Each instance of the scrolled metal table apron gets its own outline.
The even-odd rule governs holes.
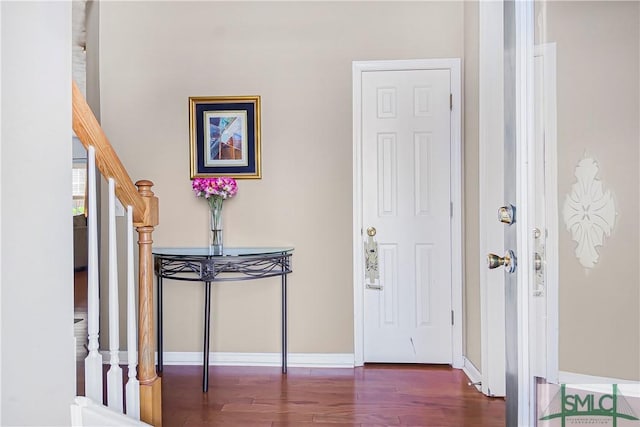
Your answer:
[[[203,392],[208,392],[208,376],[210,333],[211,287],[212,282],[244,281],[277,276],[281,276],[281,299],[282,373],[287,374],[287,275],[292,272],[291,265],[292,248],[225,248],[222,255],[212,255],[208,248],[154,248],[152,252],[154,257],[155,273],[157,277],[157,335],[158,371],[163,372],[163,302],[162,295],[163,279],[204,282],[205,288],[203,358]]]

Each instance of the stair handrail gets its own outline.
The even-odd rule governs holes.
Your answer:
[[[106,178],[113,178],[116,182],[116,195],[124,206],[130,205],[134,208],[134,226],[154,226],[158,224],[158,209],[157,198],[142,197],[134,185],[125,168],[120,160],[75,82],[72,82],[73,120],[73,130],[86,149],[91,145],[96,149],[96,164],[102,175]]]
[[[151,190],[153,183],[147,180],[139,180],[134,185],[126,170],[109,141],[76,83],[72,81],[72,124],[74,132],[85,148],[93,145],[96,155],[96,166],[105,178],[113,178],[116,184],[115,193],[123,206],[133,206],[133,223],[138,233],[139,258],[138,344],[138,379],[140,383],[140,419],[156,427],[162,426],[161,401],[161,378],[156,374],[155,357],[153,311],[153,281],[152,232],[159,222],[158,216],[158,199]]]

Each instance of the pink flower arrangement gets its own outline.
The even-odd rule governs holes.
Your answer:
[[[234,178],[222,177],[217,177],[213,178],[195,178],[192,182],[192,188],[197,197],[202,197],[208,199],[212,198],[215,199],[227,199],[232,197],[237,194],[238,189],[236,180]]]
[[[217,177],[215,178],[195,178],[192,182],[192,188],[197,197],[201,197],[208,201],[210,209],[210,246],[216,256],[222,254],[222,208],[224,200],[232,197],[237,194],[238,189],[236,179],[225,177]]]

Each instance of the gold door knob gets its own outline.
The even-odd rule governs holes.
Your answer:
[[[487,264],[489,269],[494,269],[503,265],[508,273],[513,273],[516,269],[516,259],[515,255],[512,250],[507,250],[503,258],[497,255],[491,253],[487,255]]]

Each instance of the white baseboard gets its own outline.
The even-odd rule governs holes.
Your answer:
[[[288,367],[347,368],[354,368],[354,355],[349,353],[289,353],[287,361]],[[209,366],[281,366],[281,353],[243,353],[221,352],[211,352],[209,356]],[[201,365],[203,361],[202,352],[163,352],[163,365]],[[119,351],[120,364],[127,364],[127,351]],[[101,351],[103,358],[103,363],[109,364],[109,351]]]
[[[601,393],[611,393],[611,385],[616,384],[620,393],[628,397],[640,398],[640,381],[635,381],[616,378],[594,376],[563,371],[559,371],[559,384],[567,384],[570,388],[575,389]]]
[[[639,384],[640,381],[627,380],[623,379],[616,378],[602,377],[562,371],[559,371],[559,383],[564,384]]]
[[[627,380],[617,378],[603,377],[560,371],[559,374],[559,384],[568,384],[571,388],[606,393],[611,391],[610,385],[614,384],[618,385],[618,389],[624,396],[640,398],[640,381]]]
[[[281,353],[241,353],[219,352],[211,352],[209,358],[209,365],[218,366],[281,366]],[[354,368],[354,354],[314,353],[288,353],[287,364],[290,367],[307,367]],[[201,365],[203,360],[201,352],[164,352],[163,363],[167,365]]]
[[[482,390],[481,386],[482,376],[478,369],[476,368],[474,364],[465,357],[463,357],[464,364],[462,370],[466,374],[470,381],[471,385],[475,386],[476,389],[481,392]]]

